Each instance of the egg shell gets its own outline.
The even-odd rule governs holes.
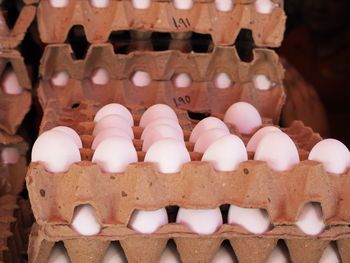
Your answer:
[[[132,0],[132,4],[135,9],[146,9],[150,8],[152,2],[150,1],[152,0]]]
[[[264,14],[270,14],[275,6],[275,4],[270,0],[256,0],[255,3],[255,8],[257,13]]]
[[[149,123],[145,129],[143,131],[141,135],[141,140],[144,140],[145,136],[155,127],[159,126],[160,125],[166,125],[170,126],[178,131],[183,135],[183,132],[181,127],[178,122],[173,119],[169,118],[160,118],[158,119],[153,121]]]
[[[106,85],[109,81],[109,75],[108,71],[104,68],[98,68],[94,70],[91,76],[91,80],[93,84],[98,85]]]
[[[131,139],[134,139],[134,134],[132,128],[129,124],[124,118],[119,115],[117,115],[112,114],[104,117],[98,122],[95,125],[93,132],[93,136],[97,136],[100,132],[106,129],[113,128],[118,128],[124,131],[128,134]]]
[[[159,172],[164,173],[176,173],[181,171],[183,164],[191,161],[190,156],[184,143],[174,139],[166,138],[168,139],[163,139],[156,142],[150,147],[146,153],[144,160],[146,162],[150,162],[155,163]]]
[[[300,162],[298,151],[294,143],[288,135],[282,132],[270,132],[263,137],[257,147],[254,156],[254,160],[266,161],[270,168],[276,171],[286,171],[291,169]]]
[[[130,111],[124,106],[120,104],[116,103],[110,103],[112,104],[108,104],[99,109],[94,118],[94,122],[98,122],[103,118],[109,115],[118,115],[123,118],[128,122],[131,127],[134,126],[134,122],[133,117]]]
[[[168,216],[166,210],[163,208],[153,211],[147,211],[135,210],[132,215],[130,219],[129,224],[128,226],[132,229],[138,232],[145,234],[151,234],[158,230],[161,226],[168,224]]]
[[[20,158],[20,154],[17,148],[15,147],[4,147],[1,151],[1,162],[6,165],[17,164]]]
[[[271,253],[266,263],[289,263],[288,256],[287,256],[285,251],[284,251],[278,246],[276,246]]]
[[[71,262],[68,255],[66,250],[62,244],[58,244],[56,243],[52,249],[48,260],[48,263],[71,263]]]
[[[211,163],[215,170],[225,172],[233,171],[237,169],[240,163],[248,160],[248,155],[243,142],[238,136],[230,134],[231,135],[226,135],[212,143],[206,150],[203,155],[202,161],[206,161]]]
[[[77,132],[73,129],[69,127],[65,126],[58,126],[54,128],[51,130],[56,131],[62,132],[64,133],[71,137],[74,141],[79,149],[83,148],[81,139]]]
[[[255,88],[259,90],[267,90],[271,89],[272,85],[272,84],[268,77],[264,75],[260,74],[259,75],[255,75],[253,78],[253,83]]]
[[[194,152],[204,153],[210,145],[219,139],[230,133],[226,130],[218,128],[209,130],[203,132],[196,142],[194,146]]]
[[[120,245],[116,245],[112,243],[111,243],[105,255],[102,263],[127,263],[127,260],[123,251]]]
[[[96,149],[100,143],[104,141],[106,139],[112,137],[121,137],[130,140],[131,143],[132,141],[132,139],[130,138],[128,133],[121,129],[115,128],[107,128],[109,129],[105,129],[98,133],[96,137],[94,139],[91,146],[91,149],[96,150]]]
[[[313,203],[307,203],[304,207],[302,211],[297,220],[296,224],[302,232],[303,232],[308,235],[314,236],[319,234],[324,231],[325,225],[323,221],[323,215],[322,210],[320,206]]]
[[[172,108],[167,105],[163,104],[155,104],[150,107],[145,111],[141,117],[139,126],[143,128],[145,128],[151,122],[160,118],[169,118],[174,120],[177,122],[179,122],[176,114]]]
[[[134,86],[139,87],[144,87],[149,86],[152,80],[150,74],[148,72],[142,71],[136,71],[133,75],[131,79],[132,82]]]
[[[186,73],[178,73],[173,80],[174,86],[177,88],[189,88],[192,84],[192,79],[190,75]]]
[[[12,70],[6,70],[3,74],[2,79],[2,83],[3,90],[5,94],[14,95],[18,95],[22,93],[23,91],[23,89],[20,84],[15,72]]]
[[[107,8],[109,6],[110,2],[110,0],[90,0],[91,5],[96,8]]]
[[[177,215],[176,222],[177,223],[186,225],[189,228],[194,232],[201,235],[209,235],[215,233],[218,229],[223,223],[223,220],[221,212],[219,208],[211,209],[186,209],[180,207]]]
[[[71,137],[66,134],[62,132],[56,131],[48,131],[41,134],[35,142],[33,146],[32,151],[31,158],[32,162],[42,162],[44,166],[47,171],[55,173],[62,172],[66,172],[73,163],[81,161],[81,156],[78,148],[75,142]]]
[[[233,251],[230,251],[226,248],[222,246],[221,246],[219,250],[215,255],[211,263],[238,263],[238,262],[234,254],[233,255]]]
[[[57,8],[63,8],[68,6],[70,0],[49,0],[50,3],[52,7]]]
[[[228,219],[227,219],[229,224],[233,224],[240,225],[248,231],[255,234],[261,234],[267,231],[271,228],[271,222],[266,211],[262,209],[256,208],[244,208],[233,205],[230,205],[228,215]]]
[[[178,130],[169,125],[163,124],[155,126],[153,128],[148,130],[148,132],[144,134],[142,149],[142,151],[147,152],[150,146],[154,143],[162,139],[171,138],[179,141],[180,142],[184,143],[184,140],[183,133],[178,131]]]
[[[247,151],[254,152],[255,152],[258,145],[263,137],[267,134],[271,132],[280,132],[282,131],[278,128],[274,126],[267,126],[260,129],[256,132],[254,134],[249,141],[247,145]]]
[[[55,72],[51,79],[51,82],[54,86],[63,87],[67,85],[69,81],[70,77],[67,71],[57,71],[59,72]]]
[[[347,147],[341,142],[337,140],[333,139],[326,139],[321,141],[314,146],[309,154],[308,159],[316,161],[323,163],[324,168],[327,172],[337,174],[341,174],[346,172],[350,166],[350,153]]]
[[[240,133],[245,134],[251,134],[256,129],[262,126],[262,120],[260,115],[256,108],[252,105],[248,103],[244,102],[237,102],[229,107],[229,108],[226,112],[224,118],[224,122],[229,123],[233,125],[237,128]]]
[[[97,235],[101,230],[101,226],[98,221],[97,218],[95,210],[91,205],[81,205],[75,209],[72,221],[71,226],[75,231],[81,235],[86,236],[90,236]]]
[[[331,244],[329,244],[324,251],[324,252],[319,262],[320,263],[340,263],[342,262],[339,254],[336,248],[336,247]]]
[[[159,263],[181,263],[181,260],[179,255],[177,251],[175,246],[172,246],[168,245],[162,254],[160,258]]]
[[[223,72],[216,74],[214,78],[214,84],[216,88],[222,89],[226,89],[232,86],[232,81],[230,77],[227,73]],[[232,0],[216,0],[215,4],[217,9],[220,11],[225,12],[232,10],[233,6]]]
[[[110,137],[101,142],[96,149],[94,153],[92,158],[92,162],[97,163],[101,169],[105,172],[114,173],[120,173],[124,172],[127,168],[129,164],[133,163],[138,161],[137,153],[132,142],[128,139],[120,137]]]
[[[229,133],[229,130],[226,124],[218,118],[214,117],[207,117],[196,124],[196,125],[192,131],[190,136],[189,141],[195,143],[202,134],[203,133],[208,130],[217,128],[225,130]]]
[[[173,0],[174,7],[177,9],[184,10],[188,10],[192,8],[193,6],[193,1],[191,0]]]
[[[223,12],[228,12],[232,10],[233,8],[233,1],[235,0],[215,0],[215,6],[218,11]]]

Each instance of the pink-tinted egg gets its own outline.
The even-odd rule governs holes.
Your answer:
[[[175,246],[169,244],[163,252],[159,261],[159,263],[181,263],[181,260],[179,255],[177,251]]]
[[[337,251],[336,247],[331,244],[329,244],[324,251],[324,252],[319,262],[320,263],[342,263],[341,258],[338,251]]]
[[[18,163],[18,162],[20,158],[20,154],[17,148],[15,147],[4,147],[1,151],[1,162],[6,165],[6,164],[9,165]]]
[[[238,263],[238,262],[233,252],[234,251],[230,251],[225,247],[221,246],[219,250],[215,255],[211,263]]]
[[[132,75],[131,80],[134,86],[139,87],[146,87],[150,85],[152,80],[150,74],[148,72],[142,71],[137,71]]]
[[[55,8],[63,8],[68,6],[69,2],[69,0],[49,0],[51,6]]]
[[[92,162],[97,163],[104,172],[115,173],[120,173],[124,172],[127,168],[129,164],[133,163],[138,161],[137,153],[132,142],[128,139],[120,137],[110,137],[101,142],[96,149],[92,158]]]
[[[143,139],[156,127],[160,125],[166,125],[170,126],[175,129],[182,134],[183,134],[182,128],[181,127],[178,122],[173,119],[169,118],[160,118],[158,119],[153,121],[149,123],[145,129],[143,131],[141,135],[141,140],[145,140]]]
[[[229,107],[225,114],[224,118],[224,122],[229,123],[233,125],[237,128],[240,133],[245,134],[250,134],[258,128],[262,126],[262,120],[260,115],[256,108],[252,105],[248,103],[244,102],[237,102]]]
[[[204,153],[210,145],[216,141],[217,140],[229,134],[230,133],[226,130],[218,128],[214,129],[208,130],[202,133],[196,142],[194,146],[194,152]]]
[[[109,6],[110,2],[110,0],[90,0],[91,5],[96,8],[107,8]]]
[[[192,79],[190,75],[186,73],[178,73],[173,79],[173,83],[176,88],[189,88],[192,84]]]
[[[92,83],[96,85],[106,85],[109,81],[109,75],[108,71],[104,68],[97,68],[92,72],[91,79]]]
[[[308,235],[314,236],[319,234],[324,231],[325,225],[323,221],[323,214],[320,205],[312,203],[307,203],[304,207],[301,213],[298,218],[296,224],[302,232],[303,232]]]
[[[51,79],[51,83],[55,86],[59,87],[63,87],[67,85],[69,81],[70,77],[67,71],[58,71],[56,72],[55,72]]]
[[[263,137],[260,141],[255,151],[254,160],[258,160],[267,162],[268,166],[272,169],[276,171],[286,171],[291,169],[300,162],[298,151],[295,144],[288,135],[282,132],[270,132]]]
[[[174,120],[177,122],[179,121],[175,112],[172,108],[167,105],[163,104],[155,104],[150,107],[145,111],[141,117],[139,126],[145,128],[150,123],[160,118],[169,118]]]
[[[233,8],[233,2],[235,1],[231,0],[215,0],[215,6],[218,11],[223,12],[228,12],[232,10]]]
[[[230,77],[227,73],[223,72],[216,74],[214,78],[214,86],[219,89],[226,89],[232,86],[233,83]],[[215,3],[217,10],[221,11],[222,12],[226,12],[231,10],[233,6],[233,4],[232,0],[216,0]]]
[[[99,109],[94,118],[94,122],[98,122],[103,118],[109,115],[118,115],[123,118],[128,122],[131,127],[134,126],[134,122],[133,117],[130,111],[124,106],[120,104],[116,103],[110,103],[112,104],[108,104]]]
[[[132,143],[132,139],[130,138],[128,133],[121,129],[117,128],[107,128],[109,129],[105,129],[98,133],[96,137],[94,139],[92,143],[91,149],[95,150],[99,145],[102,142],[106,139],[112,137],[121,137],[130,140]]]
[[[260,75],[255,75],[253,78],[253,83],[255,88],[259,90],[268,90],[272,88],[272,84],[269,78],[265,75],[259,74]]]
[[[2,85],[4,93],[6,94],[13,95],[18,95],[22,93],[23,91],[23,89],[20,84],[15,72],[12,70],[6,70],[3,74],[1,81],[2,80],[1,86]]]
[[[250,208],[244,208],[233,205],[230,205],[228,216],[228,223],[237,225],[241,226],[251,233],[257,234],[261,234],[267,231],[271,228],[271,222],[266,211],[262,209]]]
[[[146,9],[150,8],[152,1],[150,0],[132,0],[132,4],[135,9]]]
[[[57,131],[62,132],[66,134],[72,138],[76,144],[79,149],[82,148],[82,142],[79,135],[78,134],[75,130],[69,127],[65,126],[58,126],[54,128],[53,127],[52,131]]]
[[[41,134],[35,142],[32,149],[32,154],[31,156],[32,162],[41,162],[44,166],[47,171],[55,173],[62,172],[66,172],[72,164],[81,161],[81,156],[78,148],[75,141],[68,135],[62,132],[56,131],[49,131]]]
[[[183,165],[191,161],[190,156],[184,143],[174,139],[166,138],[168,139],[163,139],[156,142],[150,147],[146,153],[144,160],[146,162],[150,162],[155,163],[159,172],[164,173],[176,173],[181,171]]]
[[[127,260],[123,251],[123,250],[119,244],[118,245],[111,243],[106,253],[102,262],[103,263],[127,263]]]
[[[309,155],[308,159],[316,161],[323,163],[325,170],[330,173],[339,174],[345,173],[349,169],[350,165],[350,153],[347,147],[341,142],[337,140],[333,139],[325,139],[316,144],[312,149]]]
[[[56,243],[58,244],[55,244],[51,251],[48,261],[48,263],[71,263],[70,259],[65,248],[63,244]]]
[[[124,118],[119,115],[117,115],[111,114],[104,117],[98,122],[95,125],[93,132],[93,136],[97,136],[101,131],[111,128],[117,128],[122,130],[128,134],[131,139],[134,139],[134,134],[132,128],[129,124]]]
[[[248,156],[243,142],[238,136],[230,134],[231,135],[226,135],[217,140],[210,145],[203,154],[202,161],[210,162],[213,166],[215,170],[225,172],[236,170],[240,164],[240,163],[248,160]]]
[[[219,119],[215,117],[208,117],[197,123],[197,124],[192,131],[190,137],[189,141],[195,143],[202,134],[206,131],[213,129],[219,129],[226,130],[228,134],[229,132],[229,130],[227,126],[224,122]]]
[[[81,205],[75,209],[74,214],[72,221],[71,226],[75,231],[81,235],[86,236],[90,236],[97,235],[101,230],[101,225],[99,224],[95,210],[91,205]]]
[[[257,13],[266,14],[270,14],[275,7],[275,3],[270,0],[256,0],[255,3],[255,8]]]
[[[274,126],[267,126],[260,129],[256,132],[254,134],[249,141],[247,145],[247,151],[254,152],[255,152],[258,145],[263,137],[267,134],[271,132],[278,132],[282,131],[278,128]]]
[[[193,0],[173,0],[174,7],[177,9],[184,10],[188,10],[192,8],[193,6]]]
[[[268,259],[266,262],[267,263],[288,263],[290,262],[288,258],[287,252],[283,250],[282,249],[280,246],[276,246],[273,250]]]
[[[213,209],[191,209],[179,208],[178,215],[177,213],[176,223],[183,224],[187,226],[192,231],[198,234],[204,235],[208,235],[212,234],[218,230],[223,223],[222,215],[219,208]]]
[[[153,211],[147,211],[135,210],[132,215],[130,219],[129,224],[128,226],[132,229],[138,232],[145,234],[149,234],[153,233],[158,230],[161,226],[168,224],[168,216],[166,211],[163,207],[161,209]]]

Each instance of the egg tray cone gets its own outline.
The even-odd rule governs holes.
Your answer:
[[[252,30],[254,40],[257,46],[266,47],[276,47],[280,46],[285,28],[286,15],[281,7],[274,8],[271,14],[260,14],[255,11],[254,1],[236,1],[233,10],[229,12],[220,12],[216,10],[214,1],[203,2],[195,1],[191,10],[180,10],[176,9],[171,1],[152,1],[150,8],[143,10],[133,8],[131,1],[126,0],[116,1],[111,1],[109,8],[93,8],[89,1],[83,0],[70,1],[67,7],[63,8],[55,8],[50,5],[49,1],[44,0],[39,3],[37,14],[37,19],[41,38],[44,43],[64,43],[67,37],[69,30],[75,25],[82,25],[85,30],[86,37],[89,43],[102,43],[107,42],[109,37],[112,32],[128,30],[135,30],[157,32],[179,33],[186,32],[194,32],[202,34],[210,34],[215,45],[220,45],[224,46],[233,45],[241,29],[246,28]],[[279,0],[275,2],[281,4]]]
[[[240,263],[265,263],[278,241],[283,240],[287,246],[291,262],[302,263],[318,263],[325,249],[330,242],[335,242],[343,262],[349,262],[350,232],[348,226],[335,226],[328,229],[318,237],[309,237],[302,234],[295,226],[284,226],[278,227],[269,233],[261,236],[255,236],[248,233],[239,227],[224,225],[214,234],[206,236],[194,234],[185,226],[177,224],[170,224],[161,228],[155,233],[151,235],[142,235],[124,227],[106,227],[98,236],[86,237],[79,236],[67,226],[40,226],[35,224],[32,230],[29,247],[29,262],[47,262],[52,248],[56,242],[62,241],[72,263],[89,262],[101,262],[111,242],[119,241],[129,263],[140,262],[158,262],[161,255],[169,239],[173,239],[183,263],[210,263],[223,241],[229,240],[232,248]]]
[[[0,49],[9,49],[18,47],[22,41],[30,25],[35,18],[36,10],[35,6],[30,5],[34,1],[28,0],[26,1],[22,1],[26,4],[22,8],[15,24],[13,28],[9,28],[6,23],[3,12],[4,11],[0,12]]]
[[[18,79],[20,85],[23,89],[22,93],[17,95],[5,94],[4,90],[0,86],[0,131],[3,130],[11,135],[15,134],[19,126],[30,108],[32,98],[31,93],[31,83],[26,66],[25,66],[23,58],[19,52],[15,50],[2,50],[0,53],[0,77],[3,73],[9,64],[13,69]]]
[[[47,46],[41,61],[40,72],[42,78],[39,84],[38,94],[41,105],[44,109],[50,99],[59,100],[59,107],[64,108],[88,100],[104,104],[116,101],[127,106],[139,105],[145,107],[158,103],[164,103],[176,108],[203,113],[224,113],[231,104],[240,101],[245,101],[254,105],[263,117],[272,119],[274,123],[278,123],[282,107],[285,100],[285,93],[283,85],[284,70],[276,53],[272,50],[254,49],[254,59],[249,63],[241,61],[234,47],[216,47],[212,53],[183,53],[179,51],[138,51],[127,54],[115,54],[112,45],[108,44],[94,45],[90,47],[84,60],[76,60],[72,58],[72,51],[69,45],[65,44]],[[105,68],[108,72],[111,80],[105,85],[96,85],[92,83],[90,77],[96,68]],[[152,80],[148,87],[135,87],[131,79],[134,73],[140,70],[148,72]],[[216,73],[226,72],[235,84],[226,89],[215,88],[214,81]],[[253,78],[257,74],[262,74],[267,76],[274,85],[270,90],[259,90],[254,87]],[[193,81],[190,88],[175,88],[173,78],[179,73],[186,73],[190,75]],[[54,86],[51,80],[55,72],[65,71],[71,76],[66,86]]]

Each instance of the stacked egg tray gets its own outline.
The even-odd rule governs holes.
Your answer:
[[[250,29],[257,46],[278,47],[283,39],[286,17],[281,4],[281,0],[273,0],[276,6],[270,14],[261,14],[256,11],[253,0],[235,0],[233,9],[227,13],[216,10],[214,0],[194,0],[192,8],[185,10],[175,9],[173,2],[169,0],[152,1],[149,8],[142,10],[134,8],[130,0],[111,0],[108,8],[97,8],[92,6],[91,1],[83,0],[70,0],[66,7],[60,8],[53,7],[48,0],[41,0],[38,7],[37,18],[40,35],[43,43],[64,43],[71,28],[75,25],[82,25],[85,30],[86,37],[89,43],[100,43],[107,42],[111,33],[120,31],[131,30],[174,33],[175,38],[176,33],[193,32],[204,34],[210,34],[215,45],[227,46],[233,45],[241,29]]]
[[[327,173],[320,163],[306,160],[310,150],[321,138],[300,122],[296,122],[290,127],[283,129],[296,143],[302,161],[291,170],[284,172],[277,172],[270,169],[265,162],[251,160],[252,152],[248,161],[241,164],[238,169],[232,172],[216,172],[209,163],[201,162],[201,154],[193,152],[193,146],[188,140],[191,121],[184,112],[179,113],[179,119],[184,131],[186,144],[191,156],[191,162],[184,165],[181,172],[172,174],[160,174],[153,164],[143,162],[144,154],[140,149],[143,142],[138,139],[143,129],[137,126],[142,109],[132,110],[136,125],[133,129],[135,136],[134,145],[138,152],[139,162],[130,165],[125,173],[103,173],[98,165],[91,162],[93,152],[90,148],[94,124],[92,120],[100,105],[92,103],[83,103],[76,107],[57,110],[57,102],[51,101],[45,113],[41,127],[41,132],[59,125],[70,126],[80,134],[84,147],[81,151],[83,161],[72,165],[67,172],[54,174],[46,171],[41,163],[31,163],[27,176],[27,185],[37,224],[33,229],[29,249],[29,262],[47,262],[51,249],[56,242],[63,241],[72,262],[102,262],[104,254],[111,241],[119,241],[129,262],[157,262],[168,241],[173,239],[183,262],[210,262],[215,253],[223,241],[229,240],[239,262],[265,262],[278,240],[285,240],[292,262],[318,262],[329,242],[336,243],[343,262],[350,262],[349,248],[350,244],[350,215],[349,172],[339,176]],[[212,235],[198,235],[182,224],[170,223],[162,227],[152,234],[148,235],[138,233],[128,227],[129,218],[135,209],[154,210],[164,207],[175,206],[197,209],[207,209],[214,208],[231,203],[243,207],[266,209],[273,225],[273,229],[261,235],[253,235],[239,226],[225,223]],[[102,230],[98,235],[90,237],[82,237],[69,227],[76,207],[83,204],[89,204],[94,207]],[[326,229],[317,236],[309,236],[300,231],[295,223],[304,206],[311,201],[321,204]],[[238,134],[246,142],[251,137]]]
[[[284,71],[275,52],[265,49],[254,49],[254,59],[249,63],[240,60],[235,47],[216,47],[212,53],[183,53],[179,51],[137,51],[127,54],[116,54],[111,44],[91,45],[84,60],[73,59],[74,55],[69,44],[56,44],[47,47],[41,61],[40,72],[41,78],[37,94],[44,109],[50,99],[57,99],[59,103],[58,107],[63,108],[71,106],[85,100],[89,100],[105,104],[116,101],[128,106],[138,105],[148,107],[157,103],[164,103],[176,108],[203,113],[224,113],[231,104],[240,101],[246,101],[255,106],[263,117],[272,119],[277,124],[285,98],[283,83]],[[94,84],[90,77],[97,68],[106,70],[109,75],[109,82],[103,85]],[[148,73],[151,80],[148,86],[139,87],[134,85],[132,78],[136,71],[142,71]],[[266,90],[256,89],[253,83],[254,76],[259,74],[264,75],[272,82],[271,88]],[[187,88],[176,88],[174,82],[174,77],[181,73],[188,74],[192,80],[191,86]],[[215,86],[215,76],[219,73],[226,73],[232,81],[231,86],[225,89],[220,89]],[[52,79],[56,72],[68,72],[69,80],[62,86],[53,85]]]

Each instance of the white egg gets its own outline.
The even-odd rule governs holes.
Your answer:
[[[192,8],[193,6],[193,0],[173,0],[174,7],[177,9],[184,10],[188,10]]]
[[[268,77],[264,75],[260,74],[253,77],[253,83],[255,88],[259,90],[267,90],[271,89],[272,85],[272,84]]]
[[[190,137],[189,141],[195,143],[202,134],[203,133],[208,130],[212,129],[216,129],[216,128],[220,129],[225,130],[229,133],[229,130],[227,126],[224,122],[219,119],[215,117],[208,117],[197,123],[197,124],[192,131]]]
[[[196,142],[194,146],[194,152],[204,153],[210,145],[219,139],[230,133],[226,130],[218,128],[214,129],[211,129],[204,132],[201,135]]]
[[[171,246],[169,244],[163,252],[159,261],[159,263],[181,263],[181,260],[179,255],[177,251],[175,246]]]
[[[222,246],[221,246],[219,250],[215,255],[211,263],[238,263],[238,262],[234,255],[233,256],[233,252],[231,252],[226,248]]]
[[[270,0],[256,0],[255,3],[255,8],[257,13],[266,14],[270,14],[275,7],[275,3],[274,3]]]
[[[163,139],[156,142],[149,148],[145,156],[144,162],[151,162],[156,164],[159,172],[164,173],[176,173],[181,171],[183,164],[191,161],[190,156],[183,142],[179,142],[178,140],[167,138],[169,139]]]
[[[112,114],[104,117],[96,123],[93,132],[93,136],[97,136],[98,134],[104,130],[111,128],[116,128],[120,129],[124,131],[128,134],[131,139],[134,139],[134,134],[132,128],[129,124],[124,118],[119,115],[117,115]]]
[[[14,95],[18,95],[22,93],[23,91],[23,89],[20,84],[15,72],[12,70],[6,70],[3,74],[2,78],[2,82],[1,84],[3,88],[5,94]]]
[[[286,171],[291,169],[300,162],[298,151],[294,143],[288,135],[282,132],[270,132],[263,137],[257,147],[254,156],[254,160],[266,161],[270,168],[276,171]]]
[[[124,172],[127,168],[129,164],[133,163],[138,161],[137,153],[132,142],[128,139],[120,137],[110,137],[101,142],[96,149],[93,156],[92,161],[93,162],[98,164],[104,172],[113,173],[120,173]]]
[[[274,126],[267,126],[260,129],[256,132],[254,134],[249,141],[247,145],[247,151],[254,152],[255,152],[258,145],[263,137],[267,134],[271,132],[280,132],[282,131],[278,128]]]
[[[120,104],[116,103],[110,103],[112,104],[108,104],[99,109],[94,118],[94,122],[98,122],[103,118],[109,115],[118,115],[125,119],[129,124],[131,127],[134,126],[134,122],[133,117],[130,111],[124,106]]]
[[[177,140],[180,142],[184,143],[184,140],[183,133],[178,131],[178,130],[169,125],[163,124],[161,124],[157,126],[152,127],[154,128],[149,130],[148,129],[148,133],[144,134],[142,149],[142,151],[147,152],[150,147],[156,142],[163,139],[170,138]]]
[[[150,8],[152,1],[150,0],[132,0],[132,4],[135,9],[146,9]]]
[[[67,71],[59,71],[55,72],[51,79],[51,82],[54,86],[63,87],[67,85],[69,81],[70,77]]]
[[[228,219],[227,219],[229,224],[235,224],[241,226],[251,233],[257,234],[261,234],[269,230],[271,226],[270,220],[266,211],[262,209],[250,208],[244,208],[233,205],[230,205],[228,215]]]
[[[78,148],[83,148],[81,139],[77,132],[73,129],[69,127],[65,126],[58,126],[54,128],[53,127],[52,131],[57,131],[62,132],[66,134],[72,138],[75,142]]]
[[[179,121],[175,112],[170,106],[163,104],[155,104],[150,107],[145,111],[141,117],[139,126],[145,128],[151,122],[160,118],[169,118],[174,120],[177,122]]]
[[[105,255],[102,263],[127,263],[127,258],[126,260],[125,255],[120,245],[117,245],[111,244],[108,249]]]
[[[226,112],[224,118],[224,122],[232,124],[238,129],[238,131],[244,134],[250,134],[256,129],[262,126],[262,120],[260,115],[256,108],[252,105],[248,103],[244,102],[237,102],[229,107],[229,108]]]
[[[248,160],[248,156],[243,142],[238,136],[234,135],[227,135],[212,143],[203,154],[202,161],[206,161],[212,163],[215,170],[225,172],[236,170],[240,164],[240,163]]]
[[[141,135],[141,140],[145,140],[143,139],[151,132],[153,128],[158,126],[161,125],[166,125],[170,126],[175,129],[183,135],[183,131],[181,127],[178,122],[173,119],[169,118],[159,118],[149,123],[145,129],[143,131]]]
[[[215,6],[218,11],[223,12],[227,12],[232,11],[234,2],[234,0],[215,0]]]
[[[177,223],[186,225],[189,228],[194,232],[201,235],[209,235],[215,233],[220,227],[223,223],[223,220],[221,212],[219,208],[211,209],[186,209],[180,207],[177,215],[176,222]]]
[[[75,209],[72,221],[71,226],[75,231],[81,235],[86,236],[90,236],[97,235],[101,230],[101,226],[98,221],[96,215],[95,209],[90,205],[81,205]]]
[[[153,211],[147,211],[135,210],[132,215],[129,222],[129,227],[134,230],[141,233],[146,234],[151,234],[158,230],[161,226],[168,224],[168,216],[166,211],[163,207],[161,209]]]
[[[350,166],[350,153],[347,147],[341,142],[337,140],[333,139],[326,139],[321,141],[314,146],[309,154],[308,159],[316,161],[323,163],[324,168],[327,172],[337,174],[341,174],[346,172]]]
[[[6,164],[9,165],[18,163],[18,162],[20,158],[20,154],[17,148],[15,147],[4,147],[1,151],[1,159],[2,163],[6,165]]]
[[[268,259],[266,263],[289,263],[288,257],[284,251],[278,246],[276,246],[273,250]]]
[[[323,221],[323,215],[322,210],[320,206],[313,203],[307,203],[304,207],[296,223],[296,224],[302,232],[303,232],[308,235],[314,236],[319,234],[324,231],[325,225]]]
[[[93,84],[98,85],[106,85],[109,81],[109,75],[108,71],[104,68],[98,68],[94,70],[91,76],[91,80]]]
[[[66,250],[63,245],[59,244],[55,244],[51,251],[48,261],[48,263],[69,263],[71,262]]]
[[[109,129],[105,129],[98,133],[96,137],[94,139],[92,143],[91,149],[95,150],[100,144],[102,142],[106,139],[112,137],[121,137],[130,140],[132,143],[132,139],[130,138],[128,133],[121,129],[115,128],[107,128]]]
[[[134,86],[139,87],[144,87],[149,86],[152,80],[150,74],[148,72],[142,71],[137,71],[132,75],[131,80]]]
[[[192,79],[190,75],[186,73],[179,73],[173,78],[173,82],[176,88],[189,88],[192,84]]]
[[[232,86],[233,83],[230,77],[227,73],[223,72],[222,72],[215,75],[214,82],[215,87],[221,89],[226,89]],[[225,7],[228,9],[232,9],[233,5],[233,4],[232,0],[216,0],[216,5],[217,9],[221,8],[223,10],[218,10],[224,12]],[[231,10],[226,10],[229,11]],[[231,8],[230,6],[231,4]]]
[[[324,252],[319,262],[320,263],[340,263],[342,262],[339,254],[335,247],[334,247],[330,244],[329,244],[324,251]]]
[[[71,137],[66,134],[62,132],[56,131],[48,131],[41,134],[35,142],[33,146],[31,156],[32,162],[42,162],[46,170],[53,173],[66,172],[73,163],[81,161],[81,156],[78,148],[75,142]]]
[[[51,6],[55,8],[63,8],[68,6],[69,2],[69,0],[49,0]]]
[[[110,4],[110,0],[90,0],[92,6],[96,8],[107,8],[109,5]]]

